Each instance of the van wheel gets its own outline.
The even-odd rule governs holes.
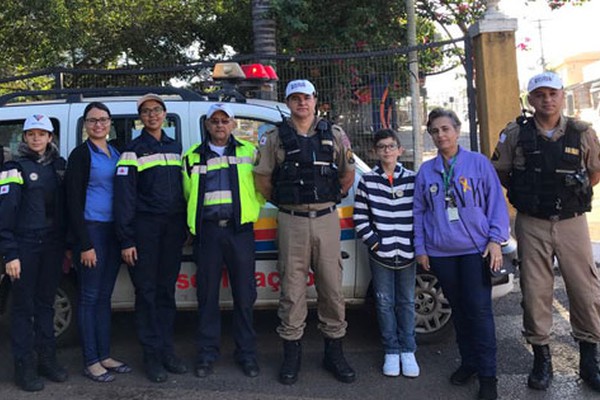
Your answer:
[[[61,280],[56,296],[54,307],[55,312],[54,321],[54,328],[57,345],[62,347],[75,344],[77,340],[77,332],[76,319],[77,291],[74,276],[65,275]]]
[[[452,311],[448,302],[443,293],[438,280],[434,274],[419,269],[416,277],[415,298],[415,306],[416,322],[415,327],[418,344],[424,344],[447,341],[452,335],[452,328],[451,317]]]

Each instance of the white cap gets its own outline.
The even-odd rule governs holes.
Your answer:
[[[52,133],[54,130],[52,123],[48,117],[44,115],[39,114],[35,114],[27,118],[24,123],[23,127],[23,131],[26,131],[34,129],[38,129],[46,131]]]
[[[531,93],[537,89],[541,87],[545,87],[555,89],[563,89],[563,84],[561,78],[556,74],[552,72],[545,72],[540,74],[536,75],[529,80],[528,87],[528,92]]]
[[[143,104],[147,101],[153,100],[156,101],[161,104],[164,110],[166,110],[166,107],[164,101],[159,95],[152,93],[148,93],[138,99],[137,104],[138,113]]]
[[[316,91],[314,85],[310,81],[306,80],[294,80],[289,82],[287,86],[285,95],[286,99],[291,95],[295,93],[300,93],[310,95],[316,95]]]
[[[215,113],[220,111],[224,113],[231,118],[235,118],[234,114],[231,108],[228,104],[224,103],[214,103],[208,110],[207,115],[206,113],[207,118],[211,118]]]

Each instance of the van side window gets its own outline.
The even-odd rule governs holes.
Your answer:
[[[237,124],[237,128],[234,130],[233,134],[238,138],[252,142],[254,145],[258,145],[258,141],[259,141],[263,134],[275,128],[274,124],[264,121],[254,120],[250,119],[246,119],[242,117],[236,117]]]
[[[22,130],[25,119],[18,119],[14,120],[0,121],[0,145],[9,150],[11,154],[16,155],[19,144],[22,140]],[[59,123],[57,119],[51,118],[54,129],[53,140],[56,145],[59,146],[60,134]]]
[[[141,121],[137,115],[124,116],[112,115],[111,124],[111,128],[109,133],[108,142],[121,152],[123,151],[127,144],[140,135],[143,125]],[[179,121],[177,117],[173,115],[167,115],[163,124],[163,129],[168,136],[180,142],[180,132]],[[82,117],[79,122],[80,128],[80,135],[78,143],[79,144],[86,140],[88,136],[85,130]]]

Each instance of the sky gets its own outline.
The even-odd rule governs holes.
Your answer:
[[[502,0],[499,7],[507,16],[518,19],[518,28],[515,34],[516,45],[525,44],[528,50],[517,50],[517,59],[521,83],[532,75],[542,71],[542,53],[548,65],[556,64],[566,57],[585,52],[600,51],[600,42],[597,35],[598,16],[600,16],[600,0],[592,0],[579,6],[566,5],[560,9],[552,11],[547,5],[546,1],[539,0],[524,7],[524,0]]]
[[[563,58],[583,52],[600,51],[600,31],[597,27],[600,22],[600,0],[592,0],[580,6],[567,5],[558,10],[551,11],[545,0],[530,1],[526,6],[524,0],[501,0],[499,4],[501,12],[512,18],[516,18],[518,26],[515,36],[516,45],[525,44],[528,50],[516,50],[521,90],[525,88],[528,80],[532,76],[543,71],[541,60],[542,50],[546,62],[549,66],[560,62]],[[446,106],[443,99],[460,96],[465,86],[463,78],[457,77],[457,69],[446,74],[428,77],[427,82],[428,94],[435,104]],[[457,112],[462,112],[466,106],[466,100],[461,104],[455,104]],[[538,26],[541,25],[541,36]],[[459,32],[455,36],[461,36]]]

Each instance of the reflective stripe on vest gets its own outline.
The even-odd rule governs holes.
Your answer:
[[[139,172],[155,167],[162,166],[172,166],[181,167],[181,157],[179,154],[171,153],[158,153],[138,158],[134,152],[126,152],[121,155],[119,162],[116,164],[119,166],[131,166],[137,168]]]
[[[220,191],[206,192],[205,194],[203,204],[205,206],[212,206],[226,204],[232,204],[232,194],[230,190],[218,190]]]
[[[21,173],[18,169],[13,169],[9,170],[0,172],[0,185],[6,185],[4,184],[14,183],[22,185],[24,182]]]
[[[123,152],[121,155],[117,164],[117,166],[131,166],[137,168],[138,166],[138,160],[137,156],[135,152]]]
[[[235,156],[224,157],[208,160],[207,164],[214,160],[219,160],[218,163],[222,163],[221,158],[226,158],[229,165],[236,165],[238,180],[236,188],[239,192],[240,203],[240,224],[255,222],[258,218],[261,208],[265,201],[259,193],[255,190],[252,170],[253,168],[253,162],[256,152],[254,145],[249,142],[235,138],[241,145],[236,146],[235,152]],[[203,205],[198,203],[200,180],[208,171],[209,167],[206,165],[200,165],[200,155],[197,151],[200,144],[190,147],[185,156],[186,161],[183,166],[184,188],[187,204],[187,222],[191,233],[197,235],[196,227],[197,211]],[[189,171],[185,169],[188,164]]]

